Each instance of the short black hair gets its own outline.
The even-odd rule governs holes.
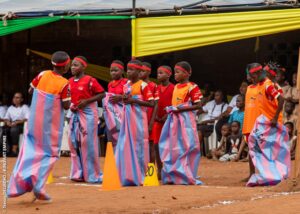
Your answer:
[[[166,65],[163,65],[158,67],[162,67],[167,69],[171,71],[172,73],[172,68],[171,67]]]
[[[77,56],[74,58],[79,58],[86,62],[87,63],[88,63],[87,58],[83,56]]]
[[[241,94],[239,94],[238,97],[241,97],[244,102],[245,100],[245,95]]]
[[[113,60],[112,64],[113,63],[119,64],[122,65],[124,68],[124,63],[122,61],[118,60]]]
[[[190,73],[192,73],[192,68],[190,64],[186,61],[182,61],[175,64],[184,68],[184,69]]]
[[[256,63],[251,63],[247,65],[246,69],[248,72],[253,68],[261,66],[263,66],[259,63],[258,63],[254,62]],[[260,71],[261,71],[264,69],[262,68]]]
[[[231,124],[232,126],[233,123],[237,123],[239,127],[241,127],[241,123],[240,122],[235,120],[236,121],[232,121]]]
[[[142,62],[142,65],[144,65],[150,68],[151,70],[152,68],[152,67],[150,63],[146,62]]]
[[[68,54],[64,51],[58,51],[54,53],[53,52],[51,59],[52,62],[56,63],[60,63],[64,62],[69,58],[70,58]]]
[[[129,64],[129,63],[137,65],[142,66],[142,62],[140,60],[134,59],[135,60],[131,60],[127,63]]]
[[[286,125],[290,125],[292,128],[293,130],[294,128],[294,124],[291,122],[289,121],[284,124],[286,127]]]

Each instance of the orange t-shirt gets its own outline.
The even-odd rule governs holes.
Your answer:
[[[281,93],[278,90],[272,81],[268,79],[266,79],[263,83],[263,84],[259,89],[257,98],[258,106],[262,114],[265,115],[270,121],[274,117],[278,107],[278,99],[277,101],[278,95],[279,97]],[[279,115],[278,120],[279,123],[282,123],[282,111]]]
[[[141,95],[145,101],[149,101],[154,99],[153,95],[146,82],[140,80],[132,84],[130,81],[129,83],[131,86],[131,94],[132,96],[137,95]]]
[[[251,85],[247,87],[247,90],[245,98],[245,104],[244,119],[242,132],[243,134],[247,134],[251,132],[254,126],[256,119],[261,113],[259,110],[257,102],[257,98],[258,90],[259,85]]]
[[[190,101],[194,103],[199,103],[203,96],[199,88],[195,83],[189,82],[187,83],[181,84],[179,83],[175,85],[172,98],[172,105],[175,106],[179,105],[186,102]]]
[[[263,113],[270,121],[274,116],[278,107],[278,103],[277,99],[280,94],[280,90],[278,90],[272,81],[266,78],[264,81],[256,85],[252,85],[248,86],[245,99],[245,113],[244,117],[243,130],[242,129],[243,134],[249,134],[252,130],[254,126],[256,119]],[[279,123],[282,123],[282,113],[280,113],[278,120]]]
[[[36,77],[32,80],[31,84],[31,87],[35,88],[47,93],[56,95],[60,95],[60,96],[63,101],[67,101],[71,99],[70,97],[69,88],[69,83],[67,79],[51,70],[47,70],[42,72]]]

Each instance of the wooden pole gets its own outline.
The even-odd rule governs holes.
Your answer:
[[[295,159],[294,166],[292,170],[292,180],[296,182],[296,178],[297,179],[299,175],[300,161],[300,120],[298,116],[296,131],[297,129],[297,141],[295,155]],[[297,89],[300,90],[300,49],[299,47],[298,60],[297,77]],[[300,105],[298,105],[298,115],[300,112]]]

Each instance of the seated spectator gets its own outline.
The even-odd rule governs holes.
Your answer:
[[[243,81],[240,86],[239,90],[240,94],[235,95],[231,100],[227,109],[225,112],[223,112],[215,127],[217,136],[217,140],[220,141],[221,137],[221,128],[224,123],[229,123],[228,120],[231,114],[237,110],[236,101],[239,95],[243,95],[245,96],[247,90],[248,84],[247,82]]]
[[[5,115],[4,120],[5,118],[5,123],[9,128],[9,148],[10,156],[17,156],[18,154],[18,147],[19,137],[23,132],[23,130],[24,122],[27,121],[29,114],[29,109],[27,105],[23,104],[23,96],[20,92],[16,92],[14,96],[12,102],[13,103],[8,109]]]
[[[287,92],[285,96],[285,100],[291,102],[295,105],[295,108],[293,114],[296,116],[298,116],[298,109],[300,93],[298,89],[297,88],[297,73],[294,73],[293,76],[293,87],[290,87]]]
[[[245,99],[245,96],[243,95],[238,95],[237,99],[236,100],[236,109],[230,116],[228,122],[230,124],[234,121],[238,121],[240,124],[240,134],[242,131],[242,126],[244,118]]]
[[[288,122],[289,122],[293,123],[293,127],[296,127],[297,123],[297,121],[298,117],[294,114],[295,104],[293,102],[287,101],[286,100],[284,107],[283,118],[283,122],[284,124]]]
[[[219,158],[225,154],[226,149],[226,145],[228,141],[228,137],[229,137],[231,133],[230,132],[230,125],[228,124],[224,124],[221,129],[222,136],[219,147],[211,150],[212,159],[215,160],[219,160]]]
[[[297,137],[298,136],[294,135],[294,126],[292,122],[287,122],[283,124],[286,126],[286,127],[288,131],[289,137],[289,144],[291,155],[291,159],[294,160],[295,158],[295,153],[297,141]]]
[[[214,127],[214,122],[219,119],[220,115],[227,110],[228,104],[223,101],[224,97],[223,93],[221,90],[217,90],[214,96],[214,100],[211,101],[204,105],[198,112],[198,114],[205,113],[206,113],[198,126],[198,131],[200,144],[203,140],[203,137],[207,137],[210,136],[213,131]]]
[[[238,154],[239,148],[242,142],[242,137],[243,137],[240,131],[240,128],[241,126],[239,121],[233,121],[231,124],[231,132],[230,136],[228,136],[226,143],[226,150],[224,155],[220,157],[219,161],[220,160],[222,162],[231,161],[236,159]]]

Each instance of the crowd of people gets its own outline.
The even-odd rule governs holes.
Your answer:
[[[23,123],[27,120],[23,141],[14,170],[11,176],[7,195],[14,198],[32,190],[37,200],[51,200],[44,190],[46,179],[59,156],[64,116],[63,110],[70,109],[69,134],[69,143],[71,155],[70,180],[93,183],[102,183],[102,178],[98,158],[98,125],[99,119],[97,103],[102,101],[103,113],[108,141],[112,142],[121,183],[125,186],[142,185],[149,162],[155,162],[158,169],[158,176],[164,184],[176,184],[197,185],[202,183],[198,178],[197,172],[201,154],[214,160],[224,161],[249,161],[250,173],[246,180],[248,186],[276,184],[287,177],[290,171],[290,159],[295,157],[299,94],[296,85],[297,74],[293,74],[293,87],[287,83],[285,77],[286,71],[275,63],[268,63],[264,67],[258,63],[248,64],[246,71],[247,80],[241,83],[238,94],[233,96],[229,105],[222,89],[213,91],[207,86],[201,91],[198,85],[189,80],[192,74],[191,65],[185,61],[178,62],[173,69],[167,65],[158,66],[156,82],[150,79],[152,69],[150,63],[137,60],[130,60],[126,66],[119,60],[113,61],[110,68],[111,81],[106,92],[96,79],[84,73],[88,63],[84,56],[76,56],[72,61],[67,53],[60,51],[53,54],[52,58],[53,70],[42,71],[31,83],[29,91],[33,96],[30,108],[22,103],[22,94],[16,93],[13,99],[13,105],[6,110],[0,107],[1,119],[9,129],[11,139],[11,151],[14,156],[17,152],[17,139],[23,127]],[[217,141],[209,145],[204,142],[215,132]],[[67,81],[63,76],[71,67],[73,77]],[[170,83],[170,77],[174,74],[177,84]],[[266,149],[274,151],[269,154],[261,156],[266,153]]]

